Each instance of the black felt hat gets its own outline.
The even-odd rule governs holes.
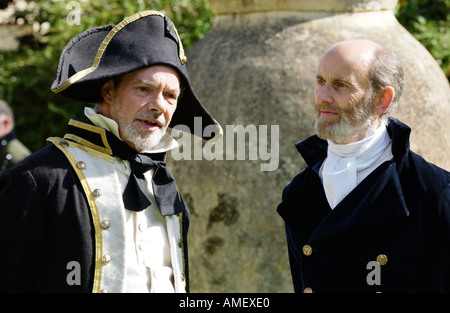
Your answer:
[[[175,27],[168,17],[157,11],[143,11],[125,19],[117,25],[105,25],[90,29],[74,37],[65,47],[60,57],[55,80],[50,88],[53,92],[58,93],[75,100],[94,103],[101,100],[100,90],[102,85],[109,80],[143,68],[155,65],[167,65],[178,71],[184,91],[169,126],[187,125],[192,133],[208,140],[219,137],[222,131],[219,125],[202,105],[195,94],[191,85],[186,67],[186,59],[180,38]],[[201,117],[201,127],[194,127],[195,117]],[[208,133],[203,136],[203,130],[209,126]]]

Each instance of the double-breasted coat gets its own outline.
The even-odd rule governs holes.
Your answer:
[[[387,128],[392,141],[393,159],[380,165],[332,210],[328,204],[318,171],[327,154],[327,142],[314,135],[295,145],[307,164],[307,168],[298,174],[284,189],[282,199],[277,209],[285,224],[289,258],[295,292],[450,292],[450,173],[426,161],[409,149],[410,128],[396,119],[390,118]]]

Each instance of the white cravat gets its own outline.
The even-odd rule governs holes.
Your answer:
[[[391,141],[385,124],[382,122],[379,128],[369,133],[365,138],[360,141],[348,144],[338,144],[328,139],[328,148],[327,157],[323,163],[320,172],[326,196],[332,210],[366,177],[376,168],[384,162],[392,158],[391,145]]]

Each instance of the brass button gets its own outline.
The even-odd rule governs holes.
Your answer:
[[[107,230],[110,226],[110,221],[108,220],[103,220],[101,223],[101,227],[103,230]]]
[[[107,254],[103,256],[102,259],[102,263],[105,264],[109,263],[111,260],[111,259],[110,255]]]
[[[102,194],[101,190],[100,189],[96,189],[94,190],[93,191],[93,196],[96,197],[96,198],[101,196]]]
[[[311,288],[310,287],[306,287],[303,292],[306,293],[312,293],[313,292]]]
[[[387,263],[388,259],[386,255],[382,254],[381,254],[377,256],[376,260],[379,264],[383,266],[384,265]]]
[[[58,143],[63,147],[68,147],[69,145],[67,141],[63,140],[62,140]]]
[[[304,245],[302,249],[303,254],[307,256],[310,256],[312,253],[312,247],[309,245]]]
[[[182,248],[183,244],[182,245],[182,241],[180,238],[177,243],[178,247],[181,248]]]
[[[83,161],[78,161],[76,165],[78,169],[84,170],[86,167],[86,163]]]

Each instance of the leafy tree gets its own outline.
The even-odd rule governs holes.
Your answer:
[[[397,5],[396,16],[399,21],[432,55],[441,67],[450,81],[450,0],[400,0]]]

